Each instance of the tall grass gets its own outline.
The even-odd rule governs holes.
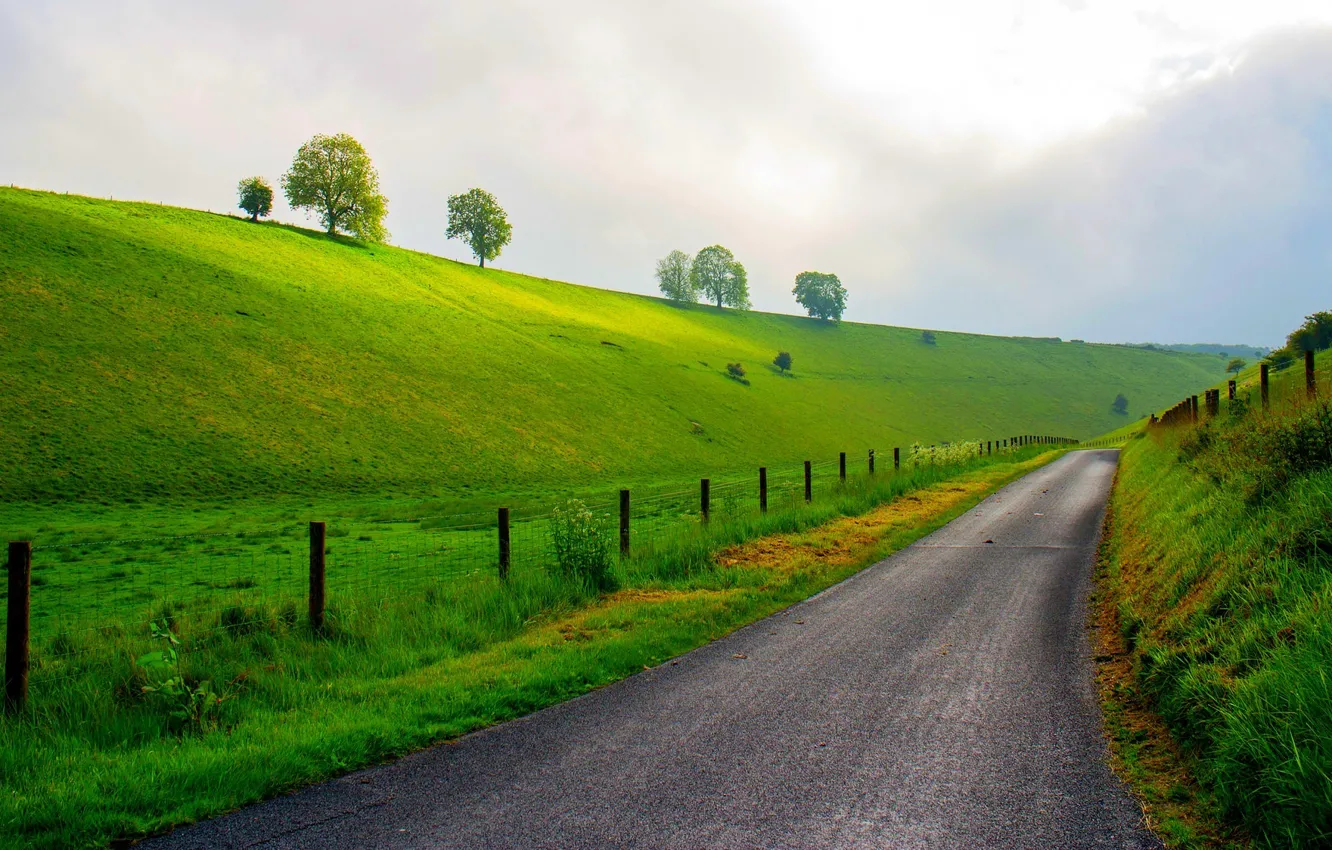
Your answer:
[[[1124,450],[1113,508],[1109,589],[1118,606],[1121,629],[1134,655],[1137,682],[1153,701],[1178,741],[1196,758],[1199,777],[1229,818],[1247,828],[1261,847],[1312,847],[1332,844],[1332,539],[1332,408],[1324,381],[1322,401],[1305,402],[1293,394],[1269,414],[1240,403],[1195,427],[1152,430]]]

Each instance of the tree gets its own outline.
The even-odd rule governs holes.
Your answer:
[[[485,261],[497,258],[503,248],[510,243],[512,230],[505,212],[490,193],[478,188],[474,188],[463,194],[450,196],[448,200],[449,219],[446,233],[447,239],[460,238],[468,243],[481,268],[485,267]]]
[[[742,379],[746,376],[746,371],[741,363],[736,362],[727,364],[727,371],[729,376],[738,379]]]
[[[1237,373],[1243,370],[1247,364],[1245,360],[1238,357],[1236,357],[1229,360],[1226,367],[1226,373]]]
[[[792,358],[789,352],[782,351],[777,354],[773,361],[773,365],[777,367],[783,375],[792,368]]]
[[[272,188],[264,178],[259,176],[241,179],[238,185],[238,207],[250,215],[250,220],[255,223],[262,217],[270,216],[272,210],[273,192]]]
[[[719,308],[724,305],[742,309],[750,308],[746,271],[729,250],[719,245],[714,245],[700,250],[693,261],[690,278],[694,291],[705,296]]]
[[[697,302],[698,295],[691,278],[692,260],[688,254],[678,250],[673,250],[665,257],[658,261],[655,274],[662,293],[670,300],[683,303]]]
[[[318,134],[301,146],[281,183],[289,203],[295,209],[304,209],[318,215],[329,236],[341,230],[366,241],[383,242],[389,237],[382,221],[387,213],[387,199],[381,194],[378,175],[368,155],[360,143],[347,134],[326,135]]]
[[[839,321],[845,309],[847,293],[835,274],[806,271],[797,275],[792,292],[811,317]]]
[[[1112,410],[1116,413],[1122,415],[1127,415],[1128,409],[1128,399],[1120,392],[1115,398],[1112,404]]]
[[[929,345],[934,345],[936,341],[934,332],[927,330],[923,330],[921,336],[922,342]]]
[[[1332,312],[1322,311],[1307,316],[1303,324],[1288,336],[1285,348],[1292,354],[1307,351],[1320,351],[1332,347]]]

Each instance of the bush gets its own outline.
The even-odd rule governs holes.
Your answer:
[[[929,345],[934,345],[936,341],[935,335],[932,331],[926,330],[922,331],[921,338],[922,342]]]
[[[773,365],[775,366],[784,374],[792,368],[792,358],[789,352],[781,351],[776,356],[773,361]]]
[[[613,590],[617,583],[612,570],[612,536],[608,523],[598,518],[579,500],[570,500],[565,507],[554,509],[550,523],[552,542],[559,572],[568,578],[585,583],[588,587],[599,592]]]
[[[728,363],[726,368],[729,376],[739,379],[743,379],[747,373],[741,363]]]

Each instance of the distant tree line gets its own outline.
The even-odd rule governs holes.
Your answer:
[[[301,146],[280,182],[290,207],[317,216],[329,236],[341,233],[369,242],[385,242],[390,236],[384,224],[389,202],[380,189],[378,173],[363,146],[349,134],[317,135]],[[511,240],[512,229],[505,212],[491,193],[478,188],[448,198],[447,238],[464,240],[483,269],[486,261],[495,259]],[[238,186],[238,206],[255,222],[272,214],[273,187],[261,176],[242,179]]]

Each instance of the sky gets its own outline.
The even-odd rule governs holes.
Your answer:
[[[374,158],[389,205],[388,228],[396,245],[468,261],[466,246],[445,239],[447,196],[480,186],[496,194],[514,226],[513,242],[493,265],[542,277],[652,294],[654,261],[669,252],[723,243],[746,265],[755,309],[794,313],[793,278],[804,269],[837,273],[849,291],[847,320],[930,328],[1106,341],[1213,342],[1276,345],[1310,311],[1332,309],[1332,3],[1283,0],[1144,2],[1140,0],[935,0],[931,2],[608,0],[347,3],[157,0],[0,0],[0,184],[234,211],[238,179],[258,173],[275,185],[301,143],[316,133],[350,132]],[[276,219],[307,223],[278,199]]]

